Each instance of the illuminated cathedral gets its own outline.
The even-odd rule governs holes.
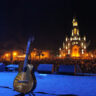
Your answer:
[[[72,57],[78,57],[83,56],[86,52],[86,37],[85,36],[83,37],[80,36],[79,32],[78,23],[76,17],[74,17],[72,23],[73,26],[71,35],[68,39],[68,37],[66,37],[64,42],[63,43],[63,47],[59,49],[60,54],[58,55],[61,57],[69,56]]]

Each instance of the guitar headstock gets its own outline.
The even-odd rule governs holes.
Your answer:
[[[31,36],[28,41],[33,42],[35,40],[34,36]]]

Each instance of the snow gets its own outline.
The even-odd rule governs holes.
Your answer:
[[[40,74],[36,72],[35,73],[37,81],[37,86],[35,90],[34,89],[34,93],[35,95],[33,96],[96,96],[96,76],[78,76],[68,75],[64,75],[48,74]],[[0,96],[14,96],[18,94],[19,94],[19,93],[13,90],[13,83],[14,79],[18,73],[16,72],[0,72]],[[4,86],[10,88],[3,88]],[[24,96],[29,96],[28,94]]]

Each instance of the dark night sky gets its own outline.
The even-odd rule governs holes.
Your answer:
[[[93,2],[89,0],[53,0],[55,1],[49,0],[7,0],[3,0],[1,1],[0,2],[0,48],[4,47],[5,48],[15,47],[18,48],[22,46],[25,46],[28,38],[30,34],[31,35],[34,34],[35,38],[35,40],[33,44],[33,47],[41,49],[53,49],[51,50],[57,49],[62,46],[62,43],[65,38],[66,35],[70,35],[72,27],[72,19],[74,15],[75,14],[76,14],[79,24],[80,32],[81,36],[87,35],[87,40],[91,40],[91,47],[89,48],[95,48],[96,46],[96,17],[95,13],[96,13],[95,1]]]

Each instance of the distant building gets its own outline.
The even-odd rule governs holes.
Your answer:
[[[50,51],[48,50],[42,50],[34,49],[31,53],[31,59],[47,59],[51,57]]]
[[[78,23],[76,19],[76,17],[74,17],[72,22],[73,26],[71,35],[68,39],[68,37],[66,37],[64,42],[63,43],[63,47],[59,49],[60,54],[58,55],[61,57],[69,56],[74,57],[79,57],[85,54],[86,52],[86,39],[85,35],[82,39],[79,33]]]

